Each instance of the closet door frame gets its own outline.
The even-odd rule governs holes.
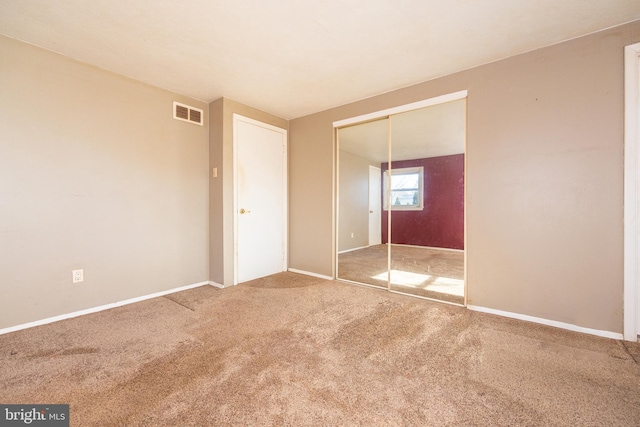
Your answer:
[[[335,280],[341,280],[337,277],[338,271],[338,240],[337,236],[338,228],[338,178],[337,174],[339,162],[338,153],[338,130],[344,127],[384,118],[389,118],[394,115],[444,103],[457,100],[466,99],[468,95],[468,90],[464,90],[447,94],[404,105],[378,111],[333,122],[334,146],[334,192],[333,197],[334,201],[333,218],[333,276]],[[467,306],[467,297],[468,293],[467,288],[467,250],[466,246],[467,236],[467,209],[465,209],[464,216],[464,239],[465,243],[464,262],[464,301],[463,306]],[[388,265],[387,274],[387,290],[394,293],[404,293],[393,290],[390,287],[389,275],[391,259],[391,245],[388,245],[387,261]],[[391,159],[391,124],[389,124],[388,143],[389,159]],[[391,215],[389,210],[387,225],[388,238],[390,242],[391,224]],[[450,302],[442,300],[435,300],[440,302],[459,306],[460,304]],[[416,295],[407,294],[419,298],[432,299]],[[466,179],[465,181],[465,206],[466,204]],[[369,286],[365,284],[360,285]]]

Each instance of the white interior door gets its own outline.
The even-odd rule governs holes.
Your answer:
[[[369,168],[369,246],[374,245],[381,244],[381,196],[382,192],[381,187],[381,169],[370,165]]]
[[[234,136],[235,194],[236,256],[235,284],[285,271],[287,267],[286,229],[287,219],[287,177],[286,146],[287,134],[286,130],[279,128],[234,114]]]

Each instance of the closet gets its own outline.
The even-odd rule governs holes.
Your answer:
[[[336,279],[348,282],[460,305],[465,305],[465,213],[466,91],[334,123],[336,138]]]

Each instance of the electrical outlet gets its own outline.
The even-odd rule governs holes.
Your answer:
[[[79,270],[74,270],[72,271],[72,275],[73,283],[76,283],[83,282],[83,269],[77,269]]]
[[[351,238],[354,238],[354,234],[353,231],[351,234]]]

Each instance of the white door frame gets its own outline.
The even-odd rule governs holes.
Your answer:
[[[237,133],[238,129],[238,122],[241,121],[265,128],[283,134],[283,184],[283,256],[282,271],[286,271],[288,266],[288,169],[287,154],[288,150],[287,146],[288,142],[287,134],[287,130],[234,113],[233,116],[233,206],[234,212],[233,216],[234,238],[234,285],[238,284],[238,219],[239,214],[238,199],[238,137]]]
[[[640,330],[640,292],[639,269],[640,241],[639,236],[638,215],[640,183],[640,122],[640,43],[625,46],[625,113],[624,136],[624,305],[623,310],[624,314],[623,333],[624,339],[628,341],[637,341]]]

